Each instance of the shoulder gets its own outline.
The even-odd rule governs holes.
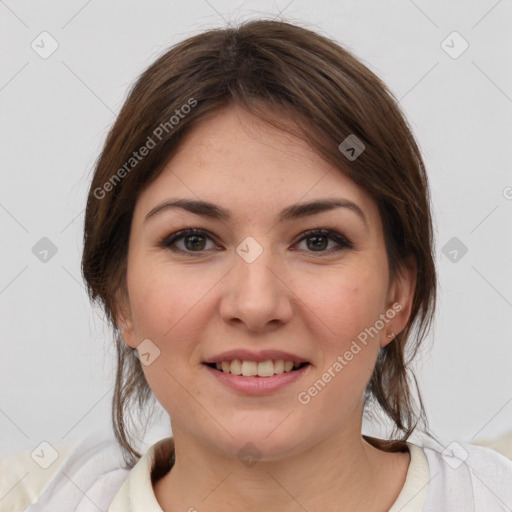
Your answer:
[[[10,512],[16,510],[59,510],[74,509],[84,500],[92,499],[102,510],[110,501],[129,474],[129,470],[122,468],[123,462],[121,452],[114,438],[108,434],[97,432],[81,441],[72,443],[52,445],[46,442],[42,443],[34,450],[28,450],[3,457],[0,461],[0,512]]]
[[[504,433],[500,436],[492,438],[474,441],[473,445],[474,444],[488,447],[504,455],[508,458],[512,460],[512,431]]]
[[[36,500],[37,496],[52,477],[76,445],[72,443],[66,443],[54,448],[47,444],[41,445],[39,449],[27,450],[5,456],[0,459],[0,511],[22,510],[28,505]]]
[[[425,436],[421,441],[412,443],[423,449],[429,468],[429,480],[424,511],[431,512],[442,509],[448,511],[485,510],[489,512],[507,510],[512,507],[512,460],[488,447],[477,446],[466,442],[453,442],[442,444]]]

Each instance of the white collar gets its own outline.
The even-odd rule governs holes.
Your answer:
[[[155,467],[170,466],[174,448],[173,438],[165,438],[152,445],[132,469],[129,475],[115,496],[107,512],[163,512],[155,496],[151,476]],[[407,443],[411,458],[404,486],[398,497],[389,512],[417,512],[422,510],[426,495],[429,479],[429,470],[427,460],[421,447],[408,442]]]

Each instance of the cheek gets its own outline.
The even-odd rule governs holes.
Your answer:
[[[312,329],[316,332],[318,364],[317,375],[306,383],[297,398],[299,403],[308,407],[311,414],[306,421],[317,424],[313,418],[328,417],[337,422],[342,422],[355,408],[360,406],[364,392],[373,372],[380,346],[379,341],[383,331],[374,328],[385,306],[385,287],[378,281],[374,272],[366,272],[361,268],[352,272],[333,274],[331,279],[325,281],[328,285],[323,292],[318,288],[308,294],[307,306],[314,314],[309,313]]]
[[[385,306],[385,283],[373,269],[361,268],[346,269],[342,272],[333,272],[324,282],[324,286],[319,286],[318,280],[314,286],[309,286],[302,289],[301,295],[309,307],[324,324],[331,344],[341,348],[355,338],[367,328],[374,325]]]
[[[128,282],[134,327],[138,335],[163,342],[167,337],[176,337],[173,333],[180,333],[179,337],[183,336],[183,329],[189,321],[189,317],[197,314],[197,310],[201,309],[201,299],[204,295],[206,285],[192,275],[188,269],[175,269],[168,263],[135,261],[128,274]]]
[[[157,262],[140,262],[138,267],[134,262],[127,275],[134,330],[139,342],[148,338],[159,348],[158,356],[150,365],[141,365],[148,384],[159,403],[168,411],[184,410],[192,413],[194,409],[189,397],[198,393],[193,386],[186,385],[187,393],[183,388],[183,384],[189,381],[189,362],[194,356],[194,330],[203,329],[200,324],[202,304],[200,299],[206,292],[189,273],[177,270],[167,263]]]

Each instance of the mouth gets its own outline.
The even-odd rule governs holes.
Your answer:
[[[244,377],[252,377],[267,378],[298,371],[311,364],[308,362],[293,361],[281,359],[270,359],[263,361],[258,361],[234,359],[220,362],[205,362],[203,364],[221,373]]]

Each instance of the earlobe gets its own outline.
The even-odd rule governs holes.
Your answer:
[[[131,320],[127,320],[123,315],[123,317],[119,317],[119,321],[117,322],[117,326],[121,333],[122,337],[124,341],[130,348],[134,348],[137,346],[135,334],[134,333],[133,324]]]
[[[405,327],[409,320],[413,304],[417,273],[417,267],[415,259],[410,255],[403,263],[394,280],[390,285],[387,304],[387,311],[392,315],[392,319],[389,323],[386,335],[381,338],[381,347],[385,346],[391,342]]]
[[[121,332],[124,341],[130,348],[135,348],[137,344],[135,339],[132,316],[130,304],[126,293],[118,292],[116,295],[115,316],[116,326]]]

